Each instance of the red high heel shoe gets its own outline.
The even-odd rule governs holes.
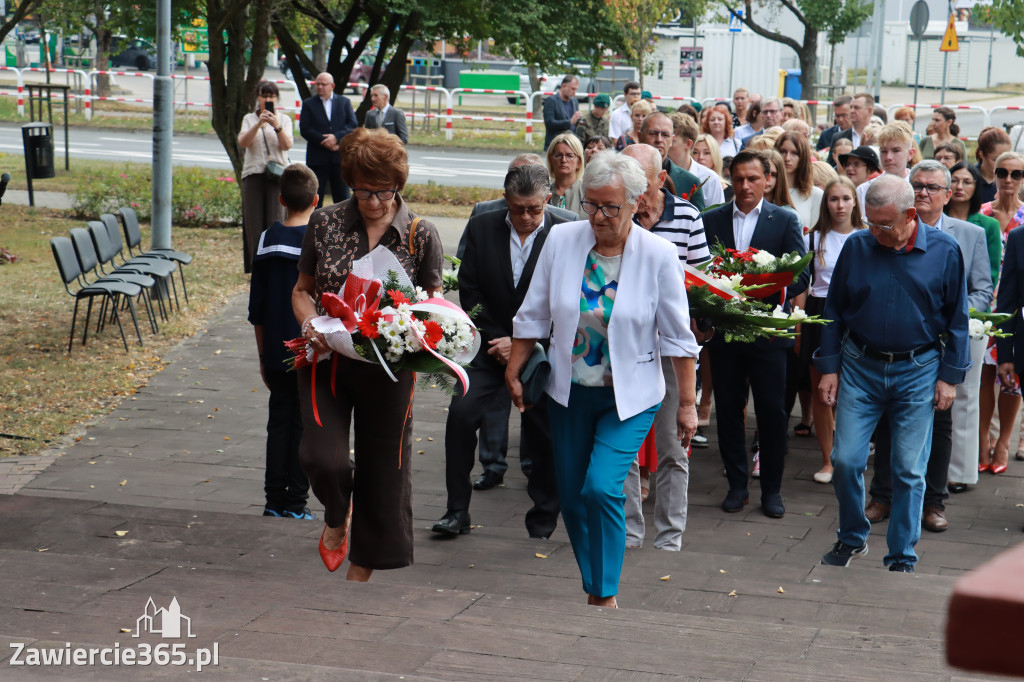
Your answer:
[[[323,530],[319,543],[319,553],[322,560],[326,567],[330,572],[334,572],[342,565],[347,554],[349,539],[349,534],[346,534],[345,539],[339,548],[333,550],[329,550],[324,546],[323,537],[326,532],[327,526]]]
[[[1007,464],[1003,464],[997,465],[993,464],[990,469],[992,473],[997,475],[1002,474],[1007,470],[1008,466]]]
[[[979,462],[978,469],[979,473],[983,473],[991,470],[991,464],[980,464]]]

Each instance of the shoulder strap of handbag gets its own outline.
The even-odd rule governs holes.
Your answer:
[[[415,256],[415,249],[414,238],[417,226],[421,220],[421,217],[415,217],[411,222],[408,231],[408,249],[411,255]]]
[[[271,162],[271,153],[269,149],[269,145],[266,138],[265,130],[264,126],[260,123],[260,129],[266,150],[267,154],[267,160]]]

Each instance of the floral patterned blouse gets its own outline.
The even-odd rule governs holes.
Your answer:
[[[369,253],[369,240],[354,197],[339,203],[316,210],[311,216],[305,234],[298,266],[299,272],[313,277],[315,281],[315,300],[318,312],[324,314],[320,301],[322,292],[336,293],[340,291],[349,273],[353,262]],[[380,239],[378,246],[384,246],[394,253],[414,283],[426,290],[440,288],[442,284],[443,248],[436,227],[427,220],[420,219],[412,236],[412,251],[410,251],[410,226],[415,217],[399,195],[395,195],[397,210],[389,228]]]

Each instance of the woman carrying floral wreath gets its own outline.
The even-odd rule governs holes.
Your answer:
[[[325,527],[318,545],[321,557],[330,572],[339,568],[351,546],[348,580],[367,581],[374,570],[410,566],[413,560],[411,465],[411,439],[414,372],[398,371],[393,382],[381,365],[361,362],[334,354],[331,359],[298,369],[304,428],[299,457],[315,495],[325,507]],[[323,335],[312,326],[313,318],[324,314],[320,295],[340,292],[355,261],[382,245],[393,253],[415,285],[433,294],[441,291],[443,255],[441,241],[434,225],[413,216],[400,195],[409,174],[406,150],[398,138],[381,129],[358,128],[341,142],[342,177],[352,189],[352,198],[313,212],[307,229],[298,266],[300,274],[292,296],[293,309],[304,336],[317,356],[331,355]],[[349,432],[354,424],[354,462],[350,456]]]

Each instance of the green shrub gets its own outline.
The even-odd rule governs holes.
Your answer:
[[[241,223],[241,193],[233,175],[211,169],[176,167],[173,171],[172,206],[172,223],[185,227],[197,227],[235,225]],[[141,220],[150,221],[152,212],[152,175],[148,172],[137,172],[127,166],[110,166],[108,170],[100,172],[87,181],[73,195],[73,211],[78,218],[95,219],[100,213],[112,213],[122,206],[133,207]]]

